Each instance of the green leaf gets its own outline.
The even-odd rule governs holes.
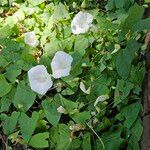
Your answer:
[[[42,105],[44,109],[45,115],[48,120],[53,126],[57,126],[58,123],[61,116],[61,115],[57,110],[58,106],[59,107],[58,103],[55,102],[55,101],[48,99],[47,99],[43,101],[42,104]]]
[[[82,146],[83,150],[91,150],[91,144],[90,133],[87,132],[85,135],[84,133]]]
[[[8,111],[10,106],[13,101],[15,92],[15,88],[11,88],[13,89],[9,92],[10,93],[6,95],[1,98],[0,103],[0,113],[6,111]]]
[[[143,128],[141,119],[137,119],[134,123],[131,128],[132,135],[133,135],[138,139],[136,140],[140,141],[143,131]]]
[[[146,19],[141,20],[134,25],[132,29],[133,32],[137,31],[141,32],[139,31],[148,30],[150,29],[150,18],[146,18]]]
[[[37,148],[42,148],[49,147],[49,145],[48,140],[45,139],[49,138],[49,133],[47,132],[43,132],[45,133],[41,133],[35,134],[35,135],[31,137],[31,139],[29,143],[32,147]]]
[[[90,119],[90,112],[83,111],[85,112],[82,112],[74,114],[71,116],[73,120],[77,123],[86,123],[86,120]]]
[[[150,3],[150,0],[144,0],[146,4],[147,3]]]
[[[59,143],[58,140],[59,136],[58,127],[60,125],[59,123],[57,127],[52,126],[54,127],[50,128],[50,133],[49,131],[50,135],[50,149],[56,149],[57,144]],[[65,138],[65,137],[64,136],[64,138]]]
[[[108,0],[108,2],[106,6],[106,10],[112,10],[115,6],[115,0]]]
[[[123,142],[123,139],[121,137],[121,133],[123,129],[122,130],[122,126],[113,126],[113,127],[109,129],[109,130],[101,134],[103,135],[100,136],[105,146],[105,149],[108,150],[120,150],[120,148]],[[97,140],[97,142],[98,142],[100,146],[99,145],[98,149],[102,149],[102,147],[100,141]]]
[[[90,98],[88,99],[91,99],[96,100],[98,96],[99,97],[101,95],[109,95],[109,91],[108,86],[110,85],[111,79],[107,77],[109,76],[106,74],[102,74],[99,69],[100,68],[92,68],[91,75],[91,76],[93,79],[92,85],[91,92],[89,96]]]
[[[73,46],[74,40],[74,39],[69,37],[69,38],[66,39],[62,41],[63,50],[64,49],[68,50],[66,51],[71,51]]]
[[[12,28],[11,27],[7,25],[7,26],[2,27],[0,30],[0,32],[1,38],[5,38],[9,37],[12,33]]]
[[[107,33],[108,31],[108,29],[114,29],[114,30],[118,28],[118,25],[113,23],[109,20],[108,20],[103,17],[98,16],[96,19],[97,19],[98,24],[101,28],[103,31]]]
[[[52,58],[51,54],[48,54],[47,52],[43,54],[40,59],[40,64],[42,64],[46,66],[49,66],[52,59]],[[47,69],[50,71],[48,67]]]
[[[91,96],[93,100],[94,98],[96,100],[97,97],[101,95],[109,95],[109,90],[107,86],[108,85],[105,85],[101,83],[95,81],[93,85],[94,85],[91,90],[90,98]]]
[[[71,148],[74,149],[80,149],[81,148],[82,142],[79,138],[76,138],[72,140],[71,144]]]
[[[123,79],[127,79],[129,75],[131,66],[131,64],[135,56],[135,54],[139,49],[141,45],[141,44],[136,42],[135,40],[132,40],[127,43],[127,47],[119,52],[116,58],[116,68],[118,73]]]
[[[0,43],[3,47],[4,46],[2,55],[3,53],[7,59],[7,54],[9,56],[14,55],[15,52],[20,52],[20,43],[12,39],[8,38],[0,38]]]
[[[139,5],[135,3],[129,10],[128,12],[128,16],[125,20],[121,25],[121,27],[122,31],[120,31],[124,34],[125,34],[130,30],[131,30],[134,25],[142,18],[144,11],[144,7],[143,6],[139,6]]]
[[[16,79],[21,73],[21,69],[20,69],[13,65],[12,65],[8,67],[7,67],[5,75],[8,80],[13,83],[15,83]]]
[[[5,68],[9,63],[4,56],[0,55],[0,67],[1,67]]]
[[[36,127],[37,122],[39,117],[39,114],[37,112],[33,112],[32,115],[32,117],[30,118],[24,113],[22,112],[20,116],[19,121],[21,132],[24,140],[27,142],[29,141],[32,135],[33,134]]]
[[[2,97],[8,93],[9,93],[12,87],[12,85],[6,81],[5,76],[2,74],[0,74],[0,97]]]
[[[4,96],[4,98],[3,96],[1,100],[0,101],[0,112],[8,111],[9,109],[9,107],[12,101],[10,101],[12,100],[8,98]]]
[[[74,78],[71,76],[66,77],[62,78],[62,82],[65,84],[66,84],[67,87],[71,89],[71,90],[75,92],[77,89],[79,85],[79,78],[78,77]]]
[[[45,49],[44,47],[45,53],[45,54],[52,58],[56,52],[62,49],[61,46],[62,48],[61,43],[58,39],[54,38],[51,40],[51,42],[45,44]]]
[[[54,10],[53,19],[56,21],[58,21],[69,17],[69,15],[68,11],[65,6],[61,3],[58,3],[60,4],[56,6]]]
[[[23,61],[27,64],[35,64],[36,63],[35,56],[34,58],[33,54],[31,54],[31,51],[34,51],[28,48],[28,50],[26,49],[22,52],[21,57],[22,61]]]
[[[125,3],[125,0],[120,0],[122,1],[118,0],[115,0],[115,4],[116,8],[120,8],[124,7]]]
[[[145,68],[145,64],[141,63],[139,63],[135,66],[132,66],[131,68],[130,77],[130,81],[134,83],[135,84],[139,85],[140,87],[142,85],[145,74],[145,70],[146,72]]]
[[[140,145],[137,138],[135,136],[131,136],[128,141],[129,141],[128,144],[127,150],[140,150],[140,148],[141,150]]]
[[[16,125],[18,121],[20,114],[20,112],[16,112],[14,111],[9,118],[9,116],[6,116],[5,120],[4,121],[3,127],[4,133],[8,135],[13,132],[16,127]]]
[[[2,51],[2,57],[3,55],[8,62],[8,64],[11,62],[15,62],[20,59],[20,51],[21,53],[20,48],[20,43],[15,41],[16,40],[13,40],[9,38],[3,38],[5,39],[0,38],[0,44],[3,48]]]
[[[75,50],[73,54],[72,53],[73,60],[71,72],[71,75],[74,77],[82,73],[82,62],[81,64],[82,58],[82,54],[79,52]]]
[[[68,148],[70,145],[70,131],[68,127],[69,126],[67,126],[64,124],[60,124],[58,128],[59,134],[58,140],[58,144],[57,147],[58,145],[58,150],[60,150],[64,149],[65,150],[70,149]]]
[[[121,110],[119,114],[117,114],[116,118],[120,120],[121,121],[123,121],[124,120],[124,126],[128,128],[130,128],[133,124],[137,118],[139,114],[141,108],[141,104],[139,102],[135,102],[137,103],[134,103],[130,105],[125,107]],[[125,118],[125,120],[123,119]]]
[[[115,101],[114,106],[116,106],[117,105],[125,99],[130,93],[131,89],[133,89],[134,85],[130,82],[129,82],[122,80],[117,80],[117,85],[115,90],[114,103]]]
[[[28,0],[29,3],[34,6],[38,5],[44,2],[46,1],[44,0],[35,0],[37,1],[33,0]]]
[[[8,1],[6,0],[1,0],[0,3],[0,5],[5,6],[3,5],[8,5]]]
[[[27,87],[23,81],[18,84],[14,99],[13,104],[14,102],[15,107],[24,111],[27,111],[32,105],[33,104],[36,97],[36,95],[28,86]]]
[[[71,146],[70,135],[70,131],[68,126],[64,124],[60,124],[56,127],[52,127],[50,130],[50,149],[64,150],[68,150],[71,148],[70,144]]]
[[[61,93],[63,95],[73,95],[75,92],[69,88],[64,89]]]
[[[85,53],[85,49],[88,48],[89,44],[89,42],[88,38],[83,35],[79,35],[77,36],[76,36],[74,44],[74,51],[76,51],[80,53],[82,57]]]
[[[66,109],[66,111],[70,113],[74,111],[74,109],[77,109],[78,107],[78,102],[74,102],[70,100],[68,100],[63,97],[59,94],[58,93],[55,97],[56,102],[57,101],[61,101],[62,106]]]

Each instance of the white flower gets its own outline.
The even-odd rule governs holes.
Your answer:
[[[65,113],[66,111],[64,107],[63,106],[59,106],[57,109],[58,112],[61,113]]]
[[[72,21],[71,25],[72,33],[75,34],[86,33],[88,31],[92,24],[93,18],[94,17],[90,14],[89,13],[80,11],[78,14],[76,14]]]
[[[52,58],[51,66],[52,70],[52,74],[54,78],[59,78],[67,76],[70,74],[71,66],[73,60],[72,56],[62,51],[60,51],[56,52],[56,53],[53,59]]]
[[[90,94],[91,88],[90,86],[86,91],[85,86],[83,82],[80,82],[80,89],[86,94]]]
[[[31,68],[28,72],[28,76],[31,89],[39,94],[43,95],[52,87],[53,83],[51,79],[51,77],[49,73],[47,71],[46,67],[43,65],[38,65],[36,66]]]
[[[24,34],[24,42],[28,45],[34,47],[36,47],[39,43],[38,38],[37,40],[36,36],[34,32],[28,32]]]

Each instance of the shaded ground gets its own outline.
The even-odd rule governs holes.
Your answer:
[[[142,117],[144,131],[143,134],[143,136],[141,142],[141,149],[144,150],[150,150],[150,53],[149,49],[150,47],[146,50],[148,50],[146,54],[147,71],[145,78],[144,85],[143,100],[143,119]],[[148,42],[150,39],[150,32],[147,38],[148,38]]]
[[[149,52],[150,48],[150,32],[149,32],[146,37],[145,39],[145,43],[149,45],[147,49],[146,55],[145,59],[146,57],[146,61],[147,71],[145,77],[145,79],[143,89],[143,116],[142,118],[144,131],[143,132],[143,136],[141,142],[141,150],[150,150],[150,50]],[[145,14],[145,18],[150,17],[150,9],[146,9]],[[143,0],[141,0],[137,1],[141,4],[143,4]]]

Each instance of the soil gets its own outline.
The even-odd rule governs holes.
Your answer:
[[[142,117],[143,125],[143,136],[141,142],[141,150],[150,150],[150,51],[147,51],[150,49],[150,45],[148,49],[147,48],[146,58],[147,68],[147,72],[145,78],[143,92],[143,119]],[[149,34],[150,36],[150,33]]]
[[[141,150],[150,150],[150,31],[149,31],[146,36],[145,39],[145,44],[149,45],[146,51],[145,57],[146,61],[146,65],[147,71],[145,77],[145,79],[143,85],[143,115],[142,119],[143,127],[143,135],[141,141]],[[145,15],[144,18],[146,18],[150,17],[150,10],[148,7],[145,11]],[[143,1],[145,0],[138,0],[139,4],[143,4]]]

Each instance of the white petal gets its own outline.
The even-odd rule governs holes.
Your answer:
[[[109,97],[108,95],[102,95],[98,97],[95,102],[94,105],[95,106],[100,102],[102,102],[110,98]]]
[[[86,90],[86,94],[90,94],[91,90],[91,87],[90,87]]]
[[[90,86],[87,90],[86,90],[85,86],[83,82],[80,82],[80,88],[84,93],[89,94],[90,94],[91,88]]]
[[[61,113],[65,113],[66,111],[64,107],[63,106],[59,106],[57,109],[58,112]]]
[[[49,73],[47,71],[46,67],[43,65],[38,65],[36,66],[31,68],[28,72],[28,76],[31,89],[39,94],[43,95],[52,87],[53,83],[51,79],[51,77]]]
[[[84,33],[88,31],[91,25],[93,20],[93,16],[91,14],[84,12],[81,11],[77,14],[76,14],[72,21],[71,26],[71,27],[73,34],[77,34]]]
[[[57,51],[53,59],[52,58],[51,66],[54,79],[55,78],[59,78],[67,76],[70,74],[71,66],[73,60],[72,56],[62,51],[58,51],[58,53]]]
[[[93,110],[91,113],[92,116],[95,116],[96,114],[95,110],[94,112]]]
[[[71,68],[69,69],[60,69],[53,71],[53,76],[55,79],[67,76],[71,75],[70,74],[70,72]]]
[[[93,16],[89,13],[85,13],[85,14],[87,18],[87,21],[90,25],[93,21]]]
[[[39,41],[38,41],[34,32],[28,32],[24,34],[24,41],[27,45],[35,47],[39,44]]]
[[[86,33],[89,29],[91,27],[89,25],[85,25],[84,28],[81,28],[75,25],[76,24],[71,24],[72,32],[74,34]]]

